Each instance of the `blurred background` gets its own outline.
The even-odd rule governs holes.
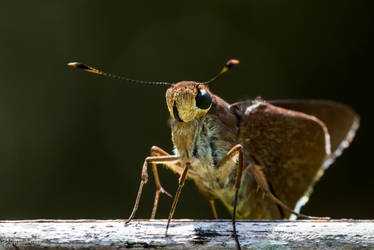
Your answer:
[[[211,90],[230,103],[260,96],[265,99],[302,98],[331,99],[350,105],[361,115],[361,126],[352,144],[330,168],[316,186],[309,202],[302,210],[306,214],[339,218],[374,218],[372,149],[374,124],[371,100],[373,92],[373,60],[369,53],[373,46],[372,1],[289,1],[263,0],[241,1],[68,1],[46,0],[42,1],[7,1],[1,4],[0,17],[0,219],[65,218],[127,218],[132,210],[140,180],[141,166],[152,145],[157,145],[170,152],[172,147],[167,108],[165,102],[165,87],[134,85],[75,70],[66,66],[67,61],[80,61],[110,72],[122,74],[131,78],[157,81],[206,80],[216,73],[229,58],[238,58],[241,64],[211,85]],[[212,218],[209,205],[189,180],[184,188],[175,214],[175,218]],[[145,187],[137,218],[148,218],[151,213],[154,191],[153,177]],[[163,168],[159,169],[161,181],[168,192],[175,193],[178,176]],[[172,201],[167,196],[161,196],[157,218],[166,218]],[[220,218],[230,218],[229,214],[221,204],[217,204]]]

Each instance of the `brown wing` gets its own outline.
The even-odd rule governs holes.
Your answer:
[[[327,128],[330,136],[331,150],[332,153],[330,158],[324,163],[324,168],[328,167],[333,161],[335,157],[339,156],[344,148],[348,147],[351,141],[353,140],[355,133],[359,126],[359,116],[349,107],[343,104],[326,100],[275,100],[269,102],[274,105],[312,115],[323,121]]]
[[[281,108],[262,101],[255,101],[236,104],[230,106],[230,110],[236,115],[239,120],[239,133],[240,143],[245,147],[246,157],[263,167],[263,171],[276,196],[289,206],[290,208],[294,208],[299,199],[305,195],[317,178],[319,170],[330,153],[330,147],[329,136],[326,126],[318,119],[313,116],[302,113]]]

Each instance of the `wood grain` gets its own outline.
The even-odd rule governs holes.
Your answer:
[[[135,220],[126,226],[122,220],[25,220],[23,221],[0,221],[0,249],[39,249],[43,248],[54,249],[123,249],[127,248],[140,249],[147,248],[156,249],[235,249],[235,242],[231,236],[232,230],[231,220],[174,220],[169,229],[168,237],[165,237],[166,220]],[[374,220],[342,220],[320,221],[298,221],[240,220],[236,223],[240,241],[243,249],[374,249]]]

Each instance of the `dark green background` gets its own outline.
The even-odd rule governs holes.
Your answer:
[[[231,103],[260,95],[265,99],[296,98],[312,98],[337,100],[353,107],[362,117],[360,129],[353,143],[327,172],[317,185],[310,201],[302,212],[316,216],[374,218],[372,145],[374,124],[372,120],[373,60],[369,53],[372,47],[372,10],[369,1],[263,1],[63,1],[50,0],[46,1],[7,1],[2,3],[0,17],[0,219],[50,218],[126,218],[130,214],[138,187],[142,163],[152,145],[157,145],[168,151],[172,150],[164,87],[133,85],[77,71],[65,66],[69,61],[81,61],[106,70],[145,80],[177,81],[182,80],[207,80],[230,58],[241,59],[240,65],[210,86],[212,91]],[[187,182],[175,214],[176,218],[212,218],[208,203],[197,191],[192,182]],[[153,200],[154,186],[152,180],[146,187],[137,217],[149,218]],[[168,191],[175,193],[178,177],[167,170],[160,169],[161,180]],[[161,198],[158,218],[166,218],[172,201],[165,196]],[[221,217],[231,217],[220,204],[219,211]]]

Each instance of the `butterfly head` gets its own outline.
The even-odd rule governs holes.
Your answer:
[[[212,104],[212,95],[209,90],[208,87],[203,84],[191,81],[183,81],[173,85],[167,90],[166,95],[166,100],[168,108],[170,115],[174,121],[179,122],[189,122],[193,120],[198,119],[205,115],[209,110]]]

